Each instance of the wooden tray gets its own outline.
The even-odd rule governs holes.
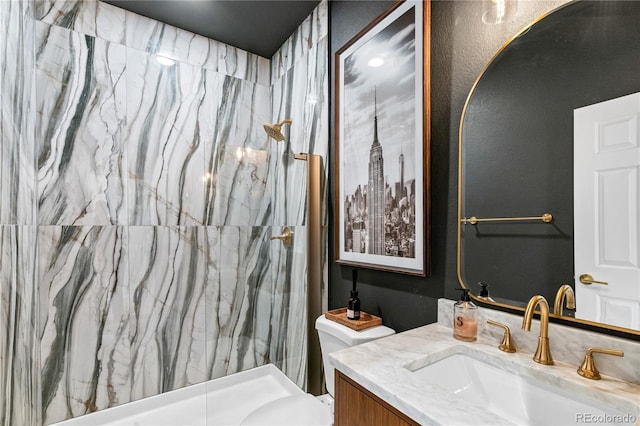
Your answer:
[[[376,326],[381,325],[382,323],[382,319],[376,316],[360,311],[360,320],[352,320],[347,318],[346,314],[347,308],[340,308],[338,309],[332,310],[325,313],[325,317],[330,320],[335,321],[354,330],[359,331]]]

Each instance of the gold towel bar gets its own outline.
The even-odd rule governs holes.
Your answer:
[[[467,218],[462,218],[460,222],[464,224],[468,223],[474,225],[480,222],[491,222],[514,221],[532,221],[539,220],[543,222],[548,223],[552,222],[553,218],[552,214],[546,213],[541,216],[535,217],[515,217],[493,218],[478,218],[474,216]]]

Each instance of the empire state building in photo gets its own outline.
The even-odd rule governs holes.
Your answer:
[[[367,231],[368,237],[367,252],[370,254],[385,255],[385,194],[384,165],[382,147],[378,139],[377,116],[377,101],[375,93],[374,95],[374,136],[372,145],[370,149],[370,154],[368,172],[368,193],[367,199],[368,221]]]

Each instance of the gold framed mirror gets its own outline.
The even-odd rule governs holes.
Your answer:
[[[580,274],[574,270],[574,209],[579,212],[581,206],[574,206],[573,110],[640,91],[640,3],[624,1],[575,1],[566,4],[536,20],[517,34],[500,49],[477,79],[469,94],[463,110],[459,133],[458,216],[457,274],[462,287],[471,289],[473,298],[491,306],[522,311],[532,294],[542,294],[552,306],[561,288],[575,290]],[[567,321],[615,331],[632,338],[640,337],[640,327],[631,328],[573,316],[574,311],[565,307],[555,317]],[[621,301],[620,310],[640,305],[635,297]],[[488,296],[480,297],[482,291],[479,282],[487,284]],[[551,214],[551,220],[544,220],[546,214]],[[481,220],[472,223],[472,216]]]

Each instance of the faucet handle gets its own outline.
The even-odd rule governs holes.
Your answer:
[[[500,350],[505,352],[512,353],[516,352],[516,349],[511,340],[510,330],[509,327],[501,323],[490,320],[486,320],[488,324],[502,328],[503,328],[504,332],[503,339],[499,347]]]
[[[578,368],[577,373],[581,376],[590,379],[597,380],[601,379],[599,372],[596,367],[593,357],[593,353],[600,353],[609,355],[613,355],[623,357],[625,352],[618,350],[599,348],[593,348],[588,348],[582,365]]]

